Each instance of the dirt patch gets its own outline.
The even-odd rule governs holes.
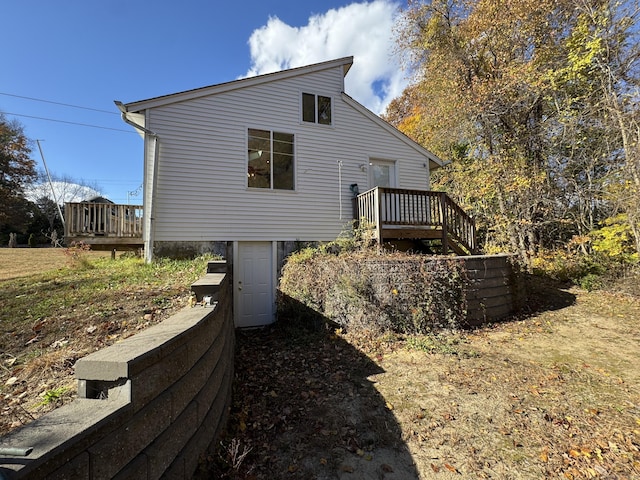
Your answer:
[[[304,334],[281,325],[267,330],[239,334],[236,369],[236,388],[228,434],[211,458],[205,478],[387,479],[396,478],[572,478],[638,478],[640,474],[640,339],[638,331],[640,303],[632,298],[573,289],[544,292],[535,306],[545,310],[526,319],[491,326],[463,334],[404,338],[354,336],[332,331]]]
[[[318,334],[280,327],[250,332],[239,332],[237,336],[236,375],[234,390],[234,405],[229,428],[230,435],[222,442],[220,450],[211,459],[210,471],[201,478],[219,478],[230,474],[235,478],[376,478],[415,478],[416,471],[406,445],[402,442],[400,428],[391,410],[369,377],[383,372],[377,364],[339,335],[328,333]]]

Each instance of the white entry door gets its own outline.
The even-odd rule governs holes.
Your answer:
[[[370,166],[369,173],[370,171],[369,188],[373,188],[377,186],[382,187],[389,187],[394,188],[397,186],[396,179],[395,162],[390,161],[376,160],[372,159],[370,162]]]
[[[370,188],[378,187],[397,188],[396,175],[396,167],[395,162],[379,160],[370,160],[370,184]],[[396,221],[401,220],[401,213],[398,200],[398,195],[394,193],[386,192],[380,199],[381,222]]]
[[[235,326],[241,328],[267,325],[274,322],[275,316],[275,309],[273,263],[273,250],[271,242],[238,242],[236,261],[237,266],[234,283],[235,312],[236,312]]]

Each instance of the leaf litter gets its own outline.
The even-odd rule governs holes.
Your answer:
[[[578,479],[601,478],[640,478],[640,391],[639,387],[640,341],[638,326],[640,303],[637,298],[574,289],[542,292],[538,313],[532,312],[529,316],[467,332],[433,335],[427,339],[335,330],[312,332],[286,322],[262,330],[237,333],[236,379],[228,429],[217,449],[203,463],[199,478],[266,479],[276,478],[313,479],[507,478],[512,479],[549,478]],[[238,463],[230,444],[241,445],[246,455]],[[553,294],[563,297],[554,304]]]
[[[468,332],[420,337],[392,337],[370,332],[310,331],[282,322],[262,331],[238,332],[234,392],[228,428],[217,449],[203,459],[200,478],[292,479],[529,478],[640,478],[640,329],[640,303],[635,296],[575,290],[560,292],[573,300],[555,306],[546,291],[529,317]],[[53,276],[30,283],[23,280],[9,280],[1,294],[4,306],[16,300],[26,314],[20,326],[12,322],[15,315],[3,319],[3,339],[0,362],[2,431],[24,424],[75,397],[74,363],[79,357],[153,324],[187,302],[187,281],[180,277],[170,284],[120,288],[113,282],[99,286],[100,298],[78,299],[83,280],[64,280]],[[35,305],[32,295],[62,291],[60,304]]]

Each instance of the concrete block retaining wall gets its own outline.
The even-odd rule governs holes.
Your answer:
[[[476,255],[478,256],[459,257],[464,261],[469,283],[466,293],[467,311],[467,320],[470,326],[476,326],[488,321],[502,319],[519,311],[523,306],[526,296],[523,277],[515,264],[515,257],[511,255]]]
[[[431,268],[442,278],[446,278],[449,271],[455,267],[463,279],[460,285],[461,290],[455,290],[455,298],[447,297],[452,292],[442,292],[445,297],[437,297],[440,292],[436,287],[428,293],[436,301],[431,304],[432,313],[445,317],[448,313],[442,299],[449,298],[455,321],[464,326],[478,326],[484,323],[500,320],[513,315],[521,310],[526,300],[524,276],[514,255],[503,254],[450,257],[371,255],[362,257],[348,256],[342,261],[327,257],[331,267],[317,270],[322,277],[318,283],[299,272],[304,264],[294,265],[291,270],[286,271],[282,286],[279,308],[284,315],[299,316],[301,311],[315,310],[316,313],[341,325],[348,325],[352,321],[361,322],[374,312],[385,320],[385,315],[411,315],[410,311],[422,309],[426,302],[413,287],[424,280],[418,272],[425,264],[428,272]],[[402,293],[395,301],[393,291]],[[356,279],[355,283],[350,284],[349,275]],[[298,294],[306,288],[305,298]],[[322,261],[322,256],[313,261]],[[301,279],[296,283],[298,274]],[[318,284],[325,285],[318,289]],[[350,302],[354,305],[344,305]]]
[[[514,314],[522,308],[526,295],[523,278],[516,264],[515,255],[502,254],[498,255],[482,255],[451,257],[432,257],[434,262],[455,260],[463,263],[468,283],[465,292],[466,307],[467,313],[466,319],[468,326],[478,326],[489,321],[499,320]],[[389,286],[388,282],[389,272],[393,272],[393,278],[401,276],[406,263],[412,260],[403,259],[399,262],[392,259],[384,259],[379,262],[385,264],[385,268],[382,273],[372,274],[372,281],[374,289],[381,298],[389,294]]]
[[[231,294],[228,278],[220,275],[216,302],[210,306],[187,308],[161,323],[120,342],[83,358],[75,364],[79,398],[0,439],[0,479],[128,479],[191,478],[197,467],[200,455],[207,451],[225,425],[227,408],[230,402],[233,375],[234,335]],[[29,455],[23,456],[7,454],[13,449],[17,451],[32,449]]]

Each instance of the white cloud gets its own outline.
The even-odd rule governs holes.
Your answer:
[[[348,56],[354,56],[354,63],[346,78],[346,92],[375,113],[381,113],[392,99],[400,95],[408,82],[401,68],[398,56],[393,54],[394,47],[393,28],[399,5],[389,0],[376,0],[368,3],[356,3],[311,16],[305,26],[297,27],[288,25],[276,17],[269,18],[267,24],[254,31],[249,40],[252,65],[246,76],[259,75]]]

